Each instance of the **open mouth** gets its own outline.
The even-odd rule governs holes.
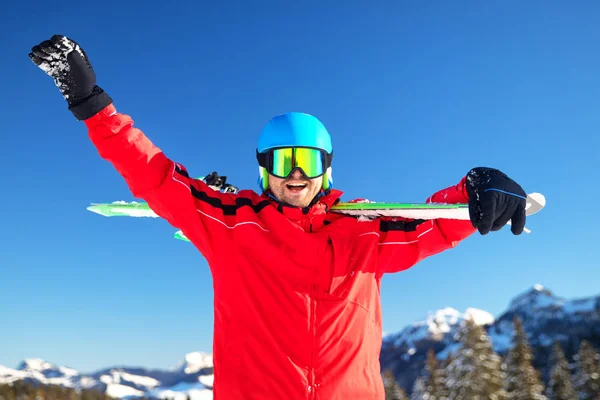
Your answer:
[[[295,192],[299,192],[303,190],[307,185],[306,183],[288,183],[290,184],[286,184],[286,186],[290,191]]]

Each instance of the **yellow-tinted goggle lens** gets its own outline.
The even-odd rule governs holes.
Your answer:
[[[271,174],[283,178],[287,177],[295,168],[300,168],[308,178],[318,177],[324,173],[323,158],[321,151],[316,149],[304,148],[285,148],[272,151],[272,167]]]

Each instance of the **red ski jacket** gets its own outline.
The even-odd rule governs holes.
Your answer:
[[[364,222],[352,217],[328,212],[330,206],[340,199],[341,191],[333,190],[305,213],[300,209],[281,205],[266,196],[245,189],[234,194],[215,191],[199,180],[193,179],[182,165],[172,161],[137,128],[129,116],[118,113],[112,104],[85,122],[91,140],[102,158],[109,161],[124,178],[134,196],[145,199],[154,211],[184,233],[205,257],[212,273],[214,292],[214,399],[219,400],[305,400],[384,400],[384,392],[379,363],[382,334],[380,283],[383,275],[408,269],[424,258],[451,248],[475,231],[469,221],[443,220],[376,219]],[[436,193],[427,201],[455,203],[468,201],[463,178],[460,183]]]

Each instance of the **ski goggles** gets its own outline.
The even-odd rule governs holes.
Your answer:
[[[316,178],[324,174],[331,165],[333,155],[319,149],[302,147],[288,147],[286,148],[279,148],[270,150],[264,153],[257,153],[257,157],[259,165],[265,168],[269,174],[273,175],[279,178],[285,179],[298,168],[309,179]]]

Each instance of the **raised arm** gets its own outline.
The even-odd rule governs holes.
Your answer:
[[[132,118],[116,111],[115,107],[111,104],[92,117],[84,121],[88,129],[89,136],[102,158],[110,162],[123,177],[135,197],[143,198],[157,214],[179,229],[207,255],[214,248],[212,239],[223,238],[214,231],[210,234],[207,219],[226,225],[226,213],[231,218],[235,217],[234,212],[227,212],[227,208],[235,211],[237,195],[232,193],[222,193],[211,188],[201,180],[191,178],[184,166],[171,160],[143,134],[141,130],[134,127]]]
[[[57,35],[33,47],[30,56],[31,60],[54,80],[74,116],[85,123],[91,140],[98,150],[101,157],[110,162],[124,178],[135,197],[145,199],[153,210],[183,232],[207,257],[214,251],[216,242],[224,238],[217,231],[235,216],[237,194],[217,192],[201,181],[191,178],[183,166],[171,160],[144,135],[142,131],[134,126],[132,118],[117,111],[111,99],[96,83],[96,77],[87,55],[79,45],[67,37]]]

